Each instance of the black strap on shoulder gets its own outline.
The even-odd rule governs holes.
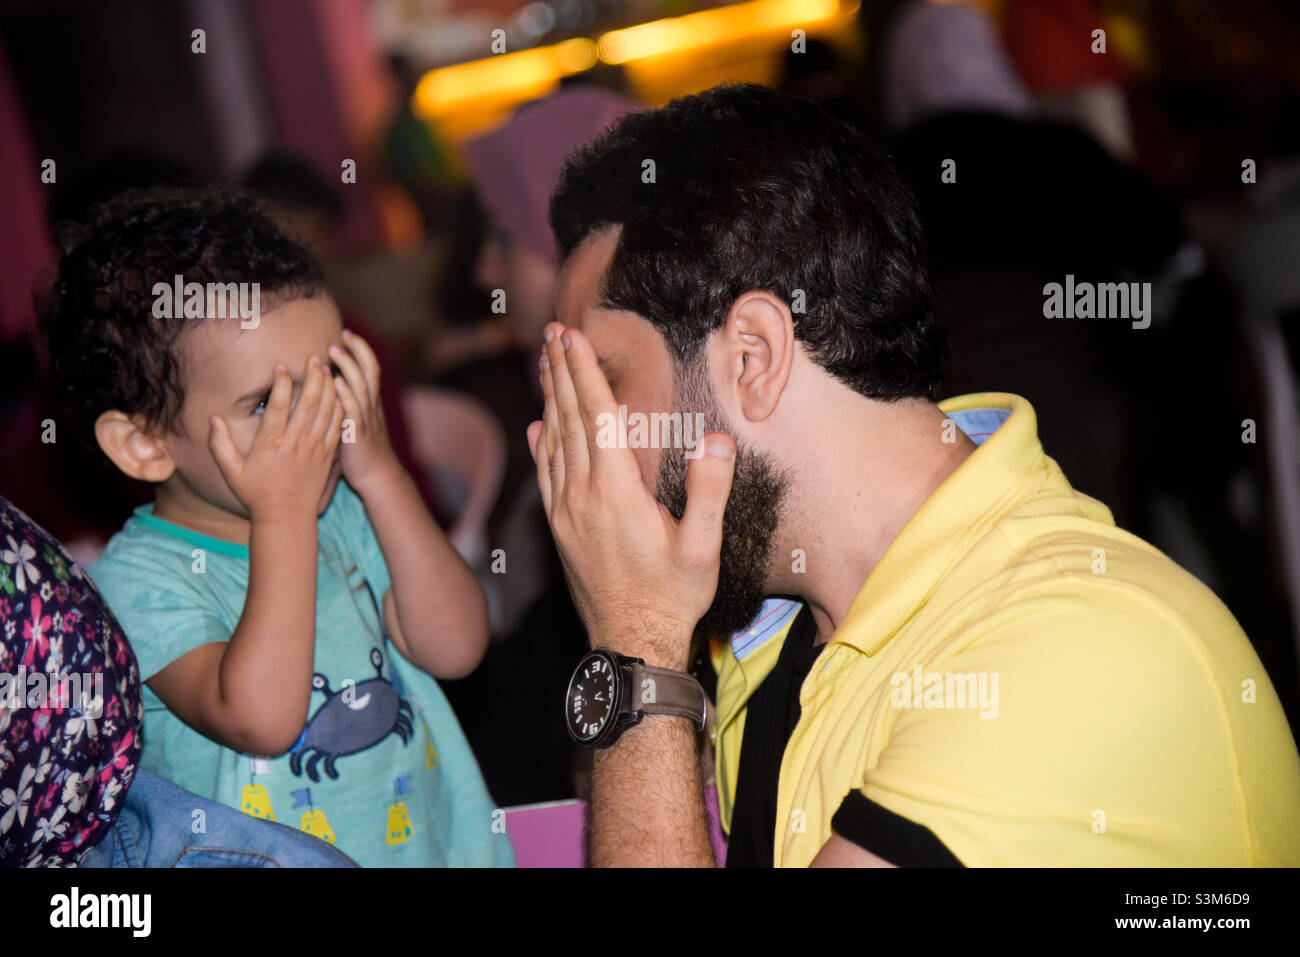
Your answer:
[[[930,829],[898,814],[869,799],[858,790],[852,790],[846,797],[832,819],[832,828],[835,833],[894,865],[901,867],[964,867],[963,863],[948,849]]]

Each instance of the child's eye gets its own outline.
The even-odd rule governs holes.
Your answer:
[[[261,398],[252,410],[252,414],[257,415],[263,414],[269,401],[270,394],[269,392]]]

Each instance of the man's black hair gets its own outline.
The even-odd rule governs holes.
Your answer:
[[[262,311],[293,299],[310,297],[325,287],[320,265],[304,246],[283,234],[256,199],[225,186],[194,189],[154,188],[128,191],[91,209],[85,222],[60,226],[57,239],[63,251],[54,283],[40,306],[41,322],[48,349],[53,385],[71,429],[83,443],[94,444],[93,423],[105,411],[113,409],[140,416],[151,426],[173,431],[185,398],[185,371],[177,343],[185,327],[205,320],[154,317],[155,283],[173,284],[176,274],[186,283],[258,283]]]
[[[724,86],[673,101],[661,109],[626,115],[600,137],[568,159],[551,202],[551,224],[565,259],[591,234],[617,224],[622,231],[603,284],[601,306],[639,313],[659,329],[679,369],[692,365],[707,337],[721,327],[734,301],[747,290],[763,289],[791,303],[795,336],[823,368],[861,394],[882,400],[938,396],[944,337],[935,316],[920,223],[913,196],[883,155],[867,138],[810,102],[749,84]],[[654,162],[654,183],[642,181],[647,159]]]

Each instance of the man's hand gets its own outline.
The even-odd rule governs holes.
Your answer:
[[[601,448],[596,441],[598,415],[617,415],[617,404],[586,337],[555,322],[546,328],[550,338],[542,353],[543,420],[529,425],[528,433],[544,505],[573,596],[592,641],[657,666],[687,670],[690,634],[713,600],[718,581],[723,515],[732,484],[735,450],[733,440],[721,432],[703,436],[705,455],[689,462],[686,483],[688,502],[679,523],[643,480],[634,452],[627,448]],[[685,454],[685,450],[664,449],[662,455]]]
[[[319,358],[311,357],[298,402],[290,411],[293,385],[289,370],[282,364],[276,365],[272,390],[249,452],[245,455],[236,448],[224,417],[214,415],[210,421],[209,447],[225,480],[253,517],[307,514],[314,520],[332,466],[339,440],[342,411],[333,390],[326,385],[328,374]]]
[[[334,379],[334,386],[344,411],[344,430],[346,435],[341,456],[343,476],[354,489],[361,493],[368,481],[399,468],[400,464],[390,443],[384,418],[380,387],[380,365],[374,353],[360,336],[345,330],[343,336],[347,349],[331,345],[330,354],[342,374]]]

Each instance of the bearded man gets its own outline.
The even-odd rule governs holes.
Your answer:
[[[541,364],[546,411],[528,433],[553,534],[594,650],[577,667],[564,704],[571,735],[594,748],[588,855],[594,865],[713,865],[696,739],[713,705],[687,674],[698,641],[711,638],[718,693],[712,728],[728,866],[1300,865],[1300,759],[1273,686],[1233,615],[1207,588],[1146,542],[1116,527],[1107,506],[1075,490],[1039,444],[1033,409],[1023,397],[994,393],[938,400],[943,337],[935,320],[918,216],[908,190],[871,142],[812,104],[748,85],[722,87],[625,118],[568,161],[550,211],[564,262]],[[705,415],[704,453],[597,443],[597,419],[624,405],[633,412]]]

